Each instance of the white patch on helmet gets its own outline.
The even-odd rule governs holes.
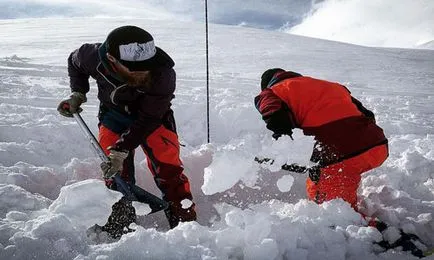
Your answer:
[[[156,48],[153,40],[148,42],[144,43],[138,43],[136,42],[125,45],[120,45],[119,47],[120,55],[120,59],[126,61],[144,61],[149,59],[153,57],[156,53]]]

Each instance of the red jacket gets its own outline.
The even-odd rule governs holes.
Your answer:
[[[324,165],[328,165],[359,154],[375,146],[388,143],[382,129],[376,125],[373,113],[365,108],[361,103],[352,96],[348,89],[340,84],[294,74],[290,72],[283,72],[273,78],[270,85],[255,98],[255,105],[269,125],[277,125],[271,122],[274,114],[281,114],[281,110],[287,111],[286,127],[302,129],[305,135],[315,136],[315,140],[323,147],[315,152],[319,152],[317,161]],[[274,121],[286,121],[281,118]]]

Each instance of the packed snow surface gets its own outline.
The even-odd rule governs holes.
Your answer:
[[[362,211],[367,215],[376,216],[389,224],[419,236],[426,245],[434,246],[434,50],[371,48],[257,29],[210,24],[210,133],[211,143],[207,144],[206,111],[205,32],[203,23],[144,19],[100,18],[38,18],[0,20],[0,259],[414,259],[412,255],[399,249],[382,252],[372,243],[383,238],[375,228],[367,227],[361,216],[342,200],[335,200],[318,205],[305,199],[305,175],[280,171],[279,166],[285,163],[308,165],[313,139],[295,130],[294,142],[287,136],[274,141],[253,105],[253,97],[259,93],[259,77],[266,68],[279,67],[346,85],[358,99],[375,112],[377,121],[389,138],[390,156],[382,166],[363,175],[359,193]],[[177,88],[173,106],[182,147],[181,153],[186,175],[190,178],[199,222],[185,223],[170,231],[162,212],[147,216],[149,207],[135,203],[139,217],[135,232],[123,236],[119,241],[96,244],[85,236],[86,229],[95,224],[104,224],[110,212],[110,206],[122,196],[105,188],[100,178],[99,161],[74,119],[60,116],[56,110],[58,103],[70,93],[65,61],[70,52],[85,42],[101,42],[114,27],[132,23],[146,29],[154,35],[156,43],[170,54],[176,62]],[[141,152],[136,153],[136,177],[140,186],[160,196]],[[82,116],[93,132],[97,132],[97,110],[96,87],[93,81]],[[274,158],[275,164],[261,165],[254,161],[255,156]],[[392,242],[396,237],[397,228],[386,235]],[[192,201],[183,201],[183,206],[188,207]]]

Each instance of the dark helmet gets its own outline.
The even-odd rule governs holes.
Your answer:
[[[271,68],[273,69],[269,69],[264,72],[261,77],[261,90],[264,90],[269,84],[272,79],[276,73],[281,72],[282,72],[286,71],[280,68]]]
[[[131,71],[152,70],[161,67],[168,67],[170,68],[174,66],[174,62],[168,54],[154,44],[154,40],[151,34],[137,26],[127,26],[119,27],[110,32],[106,40],[99,48],[99,56],[105,68],[111,71],[106,54],[107,52],[114,57]]]
[[[261,79],[261,90],[263,90],[267,88],[284,79],[299,77],[303,76],[299,73],[291,71],[286,71],[280,68],[273,68],[267,70],[262,74]],[[280,75],[283,74],[282,76]]]

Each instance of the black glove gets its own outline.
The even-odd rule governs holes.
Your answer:
[[[80,113],[82,110],[80,106],[83,103],[87,101],[85,94],[78,92],[73,92],[68,99],[66,99],[60,102],[57,109],[60,114],[66,117],[72,117],[73,112],[74,113]]]
[[[285,109],[280,109],[273,113],[269,116],[263,119],[265,120],[267,129],[271,130],[273,133],[272,137],[277,140],[277,139],[283,135],[288,135],[292,138],[293,131],[292,130],[294,127],[290,116],[288,111]]]

